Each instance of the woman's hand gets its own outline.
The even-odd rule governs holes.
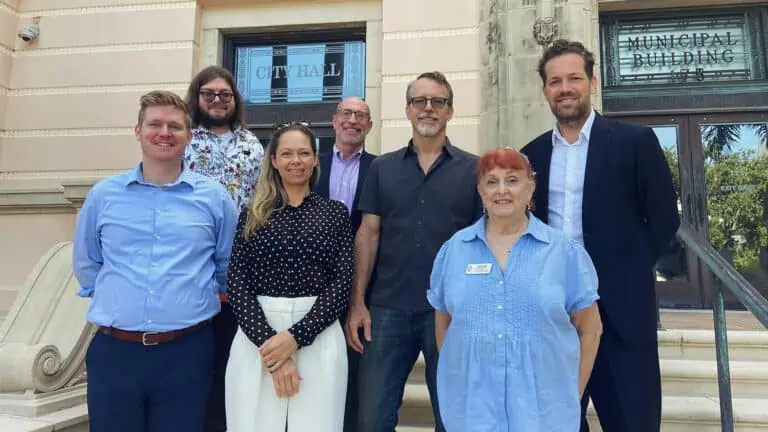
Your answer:
[[[273,383],[275,388],[276,394],[279,398],[288,398],[297,394],[299,390],[299,382],[302,378],[292,358],[289,358],[276,370],[272,374]]]
[[[261,355],[265,366],[270,373],[272,373],[281,367],[298,349],[298,344],[292,334],[287,330],[281,332],[267,340],[259,349]]]

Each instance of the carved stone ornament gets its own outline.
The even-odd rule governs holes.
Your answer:
[[[72,242],[63,242],[55,245],[41,258],[17,297],[11,310],[0,326],[0,400],[3,393],[31,391],[38,393],[49,393],[83,382],[84,363],[87,348],[96,330],[95,326],[87,322],[85,318],[90,302],[74,295],[80,287],[72,272]]]
[[[551,17],[544,17],[536,20],[533,27],[533,35],[539,45],[546,46],[552,43],[559,34],[559,24]]]

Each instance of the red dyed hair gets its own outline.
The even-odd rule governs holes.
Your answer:
[[[478,184],[487,173],[496,168],[500,168],[510,170],[525,170],[528,176],[532,179],[534,178],[534,172],[530,163],[526,156],[516,150],[509,148],[490,151],[481,156],[477,164],[477,180]],[[528,208],[530,210],[535,210],[535,205],[532,198]]]
[[[526,156],[516,150],[509,148],[494,150],[486,153],[480,158],[477,164],[477,181],[479,182],[487,173],[496,168],[512,170],[525,170],[530,177],[533,177],[533,170]]]

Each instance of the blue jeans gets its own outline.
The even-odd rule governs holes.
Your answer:
[[[371,330],[372,339],[370,343],[364,342],[364,352],[359,361],[358,384],[359,393],[358,432],[393,432],[398,422],[398,411],[401,405],[406,382],[420,352],[424,353],[426,364],[425,375],[436,423],[435,432],[445,432],[440,419],[436,389],[436,376],[438,357],[434,323],[434,312],[409,312],[373,306],[370,309],[372,323]]]

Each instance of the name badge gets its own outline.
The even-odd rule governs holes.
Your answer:
[[[492,264],[490,263],[485,263],[481,264],[470,264],[467,266],[465,274],[489,274],[491,270]]]

